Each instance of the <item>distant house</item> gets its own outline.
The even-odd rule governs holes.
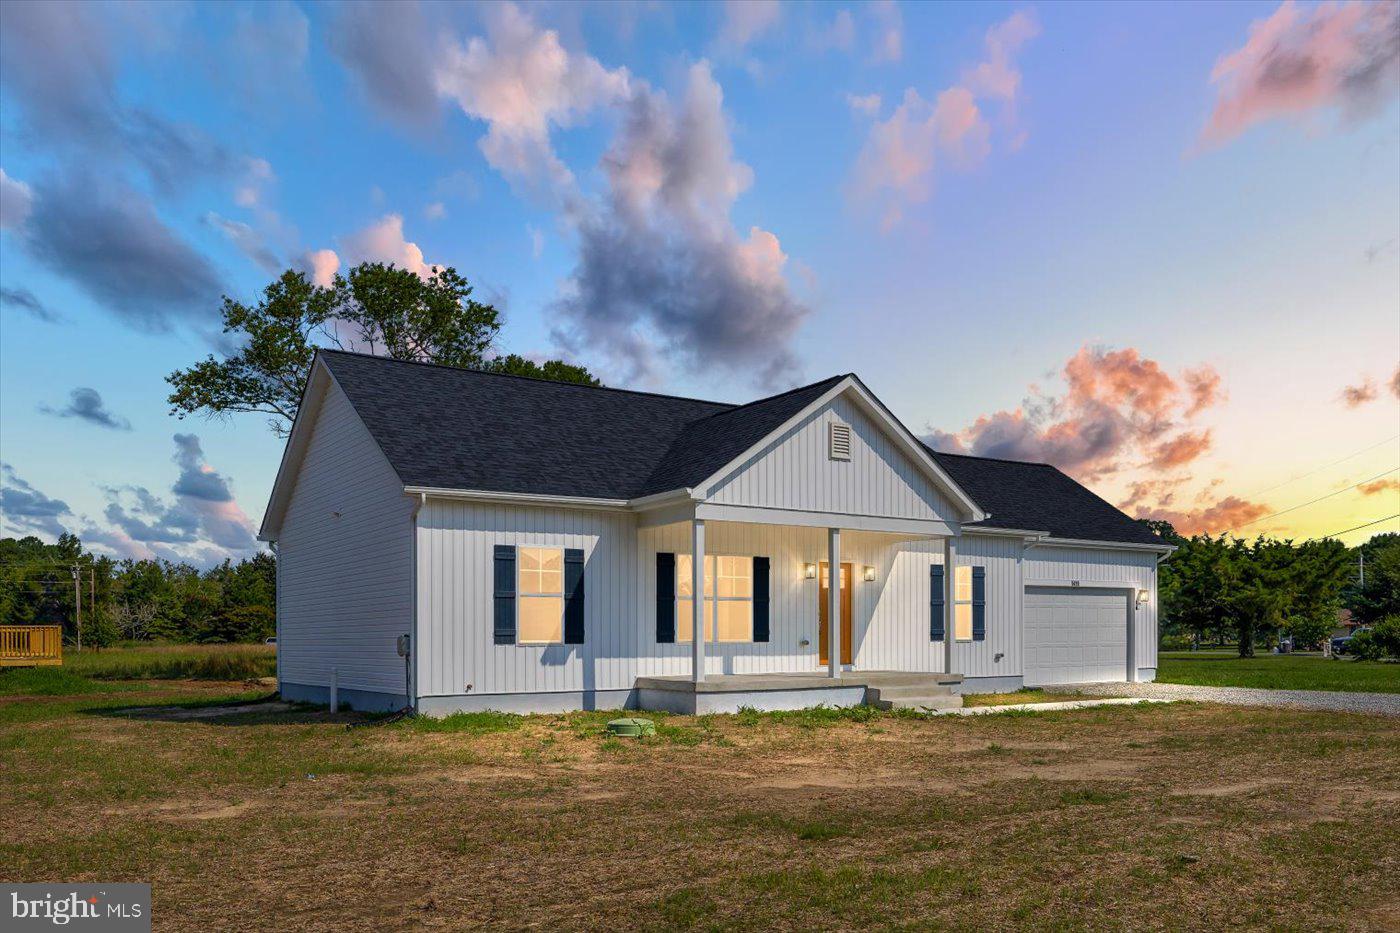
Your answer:
[[[277,672],[284,697],[326,702],[332,682],[342,702],[367,710],[412,706],[432,715],[471,709],[535,710],[628,707],[704,710],[859,703],[879,691],[893,697],[1087,681],[1152,680],[1157,662],[1157,565],[1170,546],[1050,465],[936,453],[916,439],[855,375],[839,376],[743,405],[535,380],[337,352],[318,353],[259,534],[278,552]],[[395,648],[408,635],[407,661]]]
[[[1334,635],[1341,636],[1350,635],[1364,623],[1353,618],[1350,610],[1346,609],[1337,609],[1337,623],[1333,631]]]

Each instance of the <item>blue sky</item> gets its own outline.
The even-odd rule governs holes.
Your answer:
[[[951,449],[1053,461],[1133,513],[1169,518],[1187,529],[1320,535],[1400,512],[1400,402],[1392,385],[1400,355],[1400,118],[1395,5],[739,4],[346,5],[342,4],[11,5],[0,27],[0,155],[6,207],[0,246],[0,452],[7,533],[73,531],[115,553],[212,560],[248,552],[282,449],[260,416],[181,421],[169,416],[163,375],[218,349],[218,296],[252,300],[280,267],[312,268],[311,254],[453,265],[506,313],[502,351],[576,358],[612,384],[740,401],[839,371],[857,371],[909,426]],[[1343,538],[1400,529],[1394,519]],[[1322,495],[1316,506],[1268,516]]]

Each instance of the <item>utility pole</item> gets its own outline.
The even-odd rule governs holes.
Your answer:
[[[1365,582],[1365,560],[1364,551],[1359,551],[1359,585],[1364,588]]]
[[[93,565],[89,565],[89,607],[93,622],[96,623],[95,579],[95,571]]]
[[[75,615],[76,643],[77,651],[81,653],[81,590],[80,569],[76,562],[71,568],[75,589]]]

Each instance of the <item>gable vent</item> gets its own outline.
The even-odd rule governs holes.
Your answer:
[[[851,427],[847,424],[832,421],[829,425],[829,456],[831,460],[851,461]]]

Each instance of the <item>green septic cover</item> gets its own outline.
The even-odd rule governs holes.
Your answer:
[[[655,726],[649,719],[628,717],[612,720],[607,725],[608,731],[615,735],[636,737],[655,734]]]

